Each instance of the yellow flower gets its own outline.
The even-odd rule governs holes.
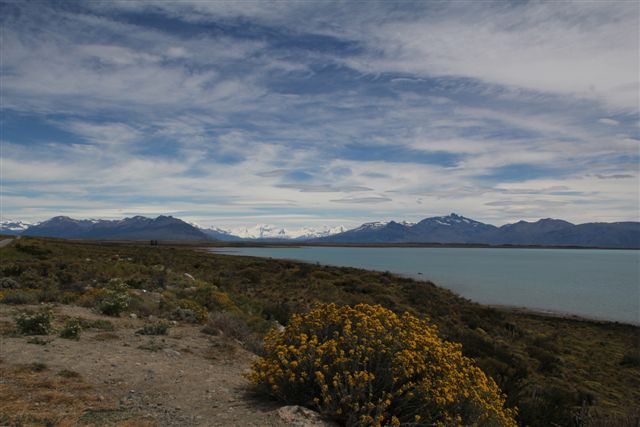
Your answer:
[[[426,321],[408,314],[398,315],[382,307],[361,304],[354,307],[330,305],[318,305],[307,313],[294,315],[283,333],[270,333],[265,339],[265,356],[255,363],[250,378],[257,388],[281,400],[315,407],[324,412],[333,413],[341,420],[354,419],[364,426],[400,425],[400,419],[412,419],[417,423],[435,425],[471,425],[476,424],[512,427],[516,425],[514,419],[515,411],[504,408],[505,398],[495,383],[461,353],[461,346],[440,340],[436,329]],[[472,406],[474,411],[463,409]]]

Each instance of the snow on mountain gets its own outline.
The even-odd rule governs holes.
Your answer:
[[[457,225],[463,223],[468,224],[474,227],[483,224],[479,222],[454,213],[447,216],[443,216],[428,218],[424,221],[434,222],[440,225],[447,226]]]
[[[384,222],[378,221],[376,222],[371,222],[365,223],[358,227],[350,231],[358,232],[356,231],[370,231],[380,229],[386,226],[390,222]]]
[[[249,227],[239,228],[231,230],[232,234],[242,238],[251,239],[280,238],[286,238],[286,232],[283,228],[279,228],[273,225],[265,224],[258,224],[253,227]]]
[[[298,229],[287,229],[273,225],[267,224],[258,224],[253,227],[249,227],[239,228],[231,230],[231,234],[246,239],[308,239],[327,236],[343,232],[347,229],[344,226],[332,227],[325,226],[316,228],[306,227]]]
[[[20,233],[35,224],[28,223],[18,220],[6,220],[1,222],[0,223],[0,230],[4,232],[9,232]]]
[[[313,228],[305,227],[299,230],[289,231],[289,235],[293,238],[302,239],[309,239],[313,238],[324,237],[336,234],[341,233],[347,230],[345,227],[341,226],[333,227],[324,226],[320,228]]]
[[[409,227],[416,225],[415,224],[417,223],[415,222],[406,221],[402,221],[398,223],[404,226]]]

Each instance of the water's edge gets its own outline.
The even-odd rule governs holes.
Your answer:
[[[441,282],[422,275],[422,273],[410,273],[385,269],[379,269],[354,265],[337,264],[329,263],[319,260],[313,260],[297,258],[294,256],[274,256],[267,251],[263,254],[246,254],[247,250],[258,249],[268,249],[266,248],[248,248],[226,247],[210,248],[202,248],[208,252],[224,255],[252,257],[256,258],[286,260],[314,265],[318,264],[336,267],[347,267],[360,269],[364,271],[372,271],[381,272],[388,271],[398,276],[412,279],[418,281],[428,281],[434,283],[441,288],[446,289],[463,298],[473,301],[479,304],[505,311],[512,311],[547,317],[554,317],[593,322],[600,322],[626,324],[636,326],[640,326],[640,320],[614,318],[607,316],[593,314],[577,313],[570,310],[553,309],[546,307],[527,306],[520,304],[514,304],[494,302],[479,301],[472,297],[465,295],[458,290],[442,284]]]

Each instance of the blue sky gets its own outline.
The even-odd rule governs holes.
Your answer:
[[[266,223],[289,227],[355,225],[372,220],[413,220],[453,212],[495,224],[557,216],[574,222],[639,220],[639,6],[637,2],[258,2],[149,1],[35,2],[0,2],[2,95],[1,182],[3,219],[41,220],[59,214],[83,218],[120,218],[124,216],[170,214],[202,224],[230,228]]]

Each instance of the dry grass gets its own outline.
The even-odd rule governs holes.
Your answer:
[[[62,427],[84,425],[116,425],[124,427],[131,426],[150,426],[154,424],[151,420],[143,418],[115,409],[113,404],[100,400],[91,385],[87,384],[80,375],[70,371],[53,372],[41,363],[10,366],[0,366],[0,376],[3,380],[0,384],[0,425],[23,426],[57,426]]]
[[[0,377],[4,378],[0,386],[0,422],[4,425],[41,425],[70,426],[77,425],[79,417],[89,408],[100,407],[101,403],[97,399],[92,387],[80,379],[60,377],[46,369],[40,369],[40,366],[30,365],[21,365],[10,367],[4,366],[0,367]]]

